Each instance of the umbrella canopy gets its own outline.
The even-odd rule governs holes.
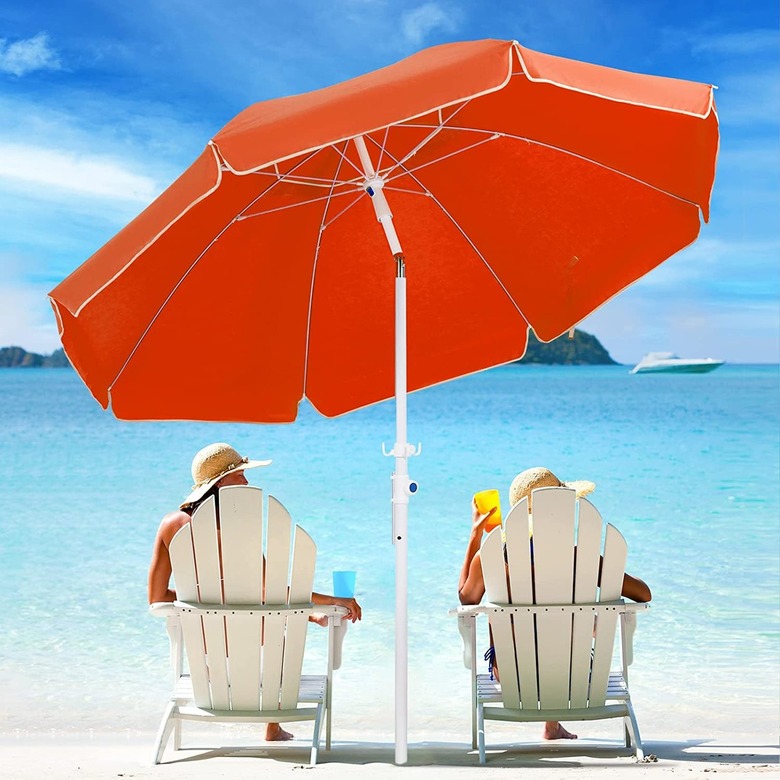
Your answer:
[[[302,397],[330,417],[393,396],[394,262],[385,254],[383,233],[365,191],[366,177],[354,139],[362,137],[391,209],[408,263],[408,389],[413,390],[521,357],[529,324],[543,341],[556,338],[639,277],[697,238],[701,212],[706,220],[719,136],[711,86],[632,74],[533,52],[512,42],[489,40],[435,46],[387,68],[319,91],[252,105],[220,131],[190,168],[151,205],[51,293],[65,351],[97,400],[120,418],[279,422],[294,420]],[[181,375],[205,360],[219,368],[182,393],[179,383],[147,383],[150,376]]]
[[[711,86],[623,72],[533,52],[511,41],[487,40],[436,46],[386,68],[316,92],[254,104],[214,136],[198,160],[152,204],[50,294],[65,351],[96,399],[120,418],[292,422],[304,396],[324,415],[334,416],[396,395],[392,525],[396,551],[396,762],[406,761],[406,531],[409,494],[417,490],[407,471],[406,392],[522,357],[530,325],[542,340],[552,340],[698,236],[701,217],[707,218],[718,144],[717,119]],[[213,368],[187,384],[159,381],[203,365]]]

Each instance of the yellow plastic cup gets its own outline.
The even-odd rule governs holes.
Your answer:
[[[490,517],[486,525],[486,529],[491,529],[502,524],[502,520],[499,491],[495,489],[489,489],[478,492],[473,496],[480,513],[484,514],[495,508],[494,514]]]

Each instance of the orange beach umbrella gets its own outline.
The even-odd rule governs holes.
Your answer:
[[[530,325],[545,342],[560,335],[668,257],[694,241],[707,214],[719,141],[712,86],[619,71],[531,51],[511,41],[486,40],[438,45],[388,67],[318,91],[254,104],[229,122],[182,175],[144,211],[50,293],[62,341],[69,358],[96,399],[119,418],[291,422],[303,397],[329,417],[396,395],[396,424],[393,523],[396,551],[396,761],[406,761],[406,530],[409,493],[416,489],[407,471],[406,392],[522,357]],[[204,369],[186,383],[164,379],[191,376],[194,365]]]

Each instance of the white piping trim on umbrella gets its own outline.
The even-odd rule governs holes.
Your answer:
[[[82,309],[101,292],[113,283],[132,263],[152,245],[174,224],[179,220],[198,203],[206,198],[219,188],[222,178],[222,168],[219,162],[219,158],[211,142],[209,142],[209,147],[214,155],[217,163],[217,169],[218,175],[215,185],[188,205],[169,223],[161,230],[138,251],[132,257],[127,263],[99,288],[88,297],[72,314],[74,317],[78,317]]]
[[[649,108],[657,110],[686,115],[706,120],[712,110],[714,100],[713,91],[713,85],[708,85],[710,88],[708,106],[705,114],[677,109],[665,106],[618,98],[564,84],[550,79],[538,78],[531,76],[527,69],[520,50],[520,43],[514,39],[512,43],[520,65],[526,78],[535,83],[546,83],[564,89],[614,102]]]
[[[508,65],[506,78],[499,84],[488,89],[453,100],[438,106],[434,106],[423,111],[395,121],[388,124],[362,130],[355,132],[348,136],[333,140],[268,161],[248,169],[241,170],[234,167],[222,156],[223,161],[229,170],[234,174],[240,176],[249,174],[290,159],[296,158],[302,155],[323,149],[329,146],[346,142],[359,135],[366,136],[377,131],[404,124],[414,119],[428,115],[436,111],[440,111],[450,106],[457,105],[476,98],[499,91],[508,84],[512,76],[512,55],[513,49],[511,45],[508,51]]]
[[[217,166],[218,172],[217,182],[212,188],[191,203],[149,241],[118,271],[80,305],[72,315],[78,317],[82,309],[120,275],[165,232],[199,202],[214,192],[220,186],[223,170],[228,170],[238,176],[260,172],[266,168],[287,160],[292,159],[350,140],[353,136],[349,136],[272,160],[246,170],[240,170],[232,166],[221,152],[213,140],[208,143],[218,162],[221,158],[222,164]],[[703,115],[655,105],[617,99],[584,90],[580,90],[551,80],[533,78],[529,75],[520,52],[519,43],[513,39],[509,49],[509,59],[507,76],[502,83],[489,89],[432,108],[397,121],[391,124],[362,131],[363,136],[384,128],[386,135],[390,127],[402,124],[437,111],[441,117],[441,111],[450,106],[460,104],[503,89],[515,74],[512,68],[512,53],[514,52],[526,78],[535,82],[545,82],[561,88],[592,95],[608,100],[653,108],[659,110],[705,118],[713,111],[714,101],[713,88],[710,84],[710,97],[707,113]]]
[[[109,385],[107,393],[110,400],[111,390],[118,380],[131,360],[162,311],[184,281],[201,259],[230,226],[235,223],[240,215],[229,220],[224,226],[209,242],[181,276],[172,288],[151,319],[131,350],[123,364]],[[281,181],[277,180],[241,210],[244,211],[252,206],[261,197]],[[301,161],[299,165],[305,164],[309,158]]]
[[[526,137],[475,128],[454,126],[411,125],[421,129],[430,127],[435,130],[426,141],[442,130],[458,131],[463,133],[486,134],[490,132],[490,136],[475,143],[434,159],[412,168],[403,168],[402,162],[413,156],[410,152],[400,161],[396,162],[386,171],[381,173],[383,180],[391,182],[412,172],[418,171],[456,155],[498,138],[505,138],[547,148],[578,159],[636,182],[670,197],[692,205],[701,210],[697,203],[648,182],[623,171],[567,149]],[[361,186],[361,182],[356,180],[345,180],[337,183],[344,186]],[[286,181],[293,181],[285,174],[272,174],[259,171],[256,173],[272,176],[277,176]],[[304,185],[309,183],[302,176],[292,183]],[[387,149],[380,146],[374,139],[368,138],[374,145],[381,149],[383,155]],[[399,167],[405,172],[390,175]],[[313,183],[319,179],[312,181],[312,186],[326,186]],[[306,201],[302,205],[312,201]],[[418,145],[417,150],[422,147]]]
[[[443,385],[453,381],[478,374],[489,369],[511,364],[522,358],[525,354],[527,350],[527,341],[526,346],[522,353],[506,361],[487,366],[433,383],[413,390],[407,390],[407,395],[431,388]],[[304,396],[318,413],[330,419],[335,419],[372,406],[389,401],[395,397],[394,390],[392,394],[387,396],[367,403],[360,406],[352,407],[335,415],[326,415],[308,396]],[[526,322],[526,333],[530,326]]]

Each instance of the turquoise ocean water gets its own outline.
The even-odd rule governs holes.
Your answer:
[[[409,439],[424,446],[409,468],[421,488],[410,504],[409,561],[410,649],[410,735],[413,740],[445,735],[456,742],[469,740],[468,677],[461,664],[459,635],[447,610],[456,604],[456,585],[469,527],[471,493],[482,488],[499,487],[506,510],[508,485],[519,469],[545,464],[564,479],[589,479],[598,483],[592,501],[629,541],[629,570],[649,582],[654,594],[652,609],[639,619],[631,681],[644,739],[776,736],[780,690],[778,603],[780,591],[780,411],[778,366],[729,366],[702,376],[630,376],[627,367],[502,367],[411,395],[409,402]],[[73,371],[1,369],[0,374],[0,568],[4,585],[0,593],[0,734],[154,731],[169,689],[167,642],[162,624],[146,614],[146,576],[151,544],[160,518],[189,491],[191,455],[207,442],[226,440],[251,457],[272,457],[273,466],[249,472],[250,481],[277,496],[319,544],[316,590],[329,591],[332,569],[355,569],[365,620],[348,631],[344,665],[336,682],[334,738],[360,733],[392,740],[394,552],[390,536],[390,459],[381,456],[381,443],[393,445],[395,408],[389,402],[329,421],[306,405],[295,425],[275,426],[178,423],[122,423],[100,409]],[[310,627],[311,665],[325,657],[324,630]]]

